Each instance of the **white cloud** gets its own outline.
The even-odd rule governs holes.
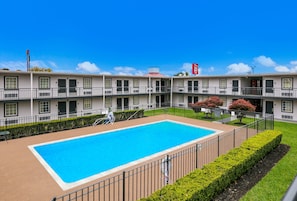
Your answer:
[[[290,72],[290,69],[288,67],[279,65],[275,67],[275,71],[279,72],[283,72],[281,73],[286,72]]]
[[[290,72],[295,73],[297,72],[297,66],[291,68]]]
[[[189,72],[189,74],[192,70],[192,63],[184,63],[181,69],[186,72]]]
[[[114,67],[114,69],[116,72],[116,74],[121,75],[133,75],[136,70],[136,69],[132,67],[122,66],[116,66],[118,67]]]
[[[25,61],[3,61],[5,62],[0,62],[0,68],[8,68],[8,69],[13,71],[18,70],[26,71],[27,69],[27,62]],[[50,68],[52,69],[57,67],[58,66],[54,63],[56,62],[51,61],[33,60],[31,60],[30,63],[30,67],[34,67],[36,66],[42,68]]]
[[[112,73],[105,71],[104,72],[100,72],[99,74],[104,75],[112,75]]]
[[[268,57],[261,55],[263,56],[261,56],[254,58],[254,60],[255,62],[260,64],[261,65],[268,67],[275,67],[276,65],[276,63],[269,57]]]
[[[215,70],[216,69],[212,66],[208,68],[208,72],[214,72]]]
[[[84,61],[86,62],[79,63],[77,66],[76,70],[81,71],[83,71],[91,73],[95,73],[100,71],[100,70],[96,65],[95,63],[91,63],[88,61]]]
[[[290,64],[293,65],[297,66],[297,61],[291,61]]]
[[[1,70],[3,68],[8,68],[10,70],[24,70],[24,72],[27,68],[27,66],[26,62],[18,61],[3,61],[5,62],[0,62],[0,66]]]
[[[239,74],[250,73],[252,69],[251,68],[251,67],[243,63],[237,63],[239,64],[233,63],[235,64],[232,64],[227,67],[228,71],[227,74]]]

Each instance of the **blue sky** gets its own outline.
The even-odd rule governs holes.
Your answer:
[[[276,0],[270,1],[252,0],[246,1],[224,0],[209,0],[159,1],[154,0],[146,1],[140,1],[128,0],[124,1],[112,0],[107,1],[89,0],[80,1],[46,0],[11,0],[9,1],[1,1],[0,6],[1,27],[0,36],[0,68],[8,68],[12,70],[26,70],[26,50],[30,49],[31,59],[31,67],[35,66],[50,68],[55,72],[141,75],[146,74],[149,68],[156,67],[165,75],[172,75],[182,71],[191,72],[191,63],[199,63],[199,74],[205,75],[245,74],[251,72],[258,73],[297,72],[297,0]]]

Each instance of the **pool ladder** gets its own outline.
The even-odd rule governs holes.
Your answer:
[[[129,120],[133,117],[140,111],[142,110],[138,110],[130,116],[127,120]]]
[[[93,124],[93,126],[95,126],[102,122],[102,121],[106,119],[104,118],[99,118],[98,120],[97,118]]]

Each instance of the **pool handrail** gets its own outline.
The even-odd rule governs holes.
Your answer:
[[[136,111],[126,120],[129,120],[133,117],[140,111],[142,110],[140,109]]]

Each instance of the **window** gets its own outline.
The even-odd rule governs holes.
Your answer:
[[[17,89],[18,87],[18,81],[17,77],[5,77],[5,89]]]
[[[112,98],[110,97],[106,97],[105,100],[105,108],[111,108],[112,106]]]
[[[192,96],[188,96],[188,103],[192,103]]]
[[[293,89],[293,78],[282,78],[282,89]]]
[[[183,95],[179,95],[179,97],[178,95],[179,103],[184,103],[184,96]]]
[[[198,91],[198,81],[194,81],[194,91]]]
[[[133,82],[133,87],[135,88],[139,88],[139,80],[138,79],[134,79]]]
[[[202,88],[209,88],[209,80],[207,79],[203,79],[202,82]]]
[[[90,78],[83,78],[83,88],[86,89],[91,89],[92,87],[92,79]]]
[[[39,77],[39,88],[42,89],[49,89],[50,87],[50,78],[48,77]]]
[[[188,92],[192,92],[192,81],[188,81]]]
[[[182,80],[177,80],[176,83],[177,81],[177,86],[183,88],[184,86],[184,81]]]
[[[285,100],[287,101],[282,101],[282,107],[281,105],[282,112],[291,113],[293,112],[293,101],[291,101]]]
[[[219,88],[222,89],[226,89],[227,87],[227,80],[225,79],[220,79],[219,82]]]
[[[226,107],[227,107],[227,97],[223,96],[222,96],[219,98],[223,101],[223,105],[221,106]]]
[[[6,103],[4,104],[5,110],[5,117],[17,116],[18,115],[17,106],[18,106],[17,103]]]
[[[129,91],[129,80],[125,80],[123,81],[124,85],[124,91],[127,92]]]
[[[91,109],[92,109],[92,101],[89,97],[88,99],[83,99],[83,108],[84,110]]]
[[[50,113],[50,105],[49,101],[40,101],[39,104],[39,113],[43,114],[44,113]]]
[[[238,92],[239,91],[239,87],[238,89],[239,86],[239,84],[238,80],[232,80],[232,92]]]
[[[266,93],[273,93],[273,80],[267,80],[265,81],[266,83],[266,88],[265,89]]]
[[[105,82],[105,88],[112,88],[112,80],[110,79],[106,79]]]
[[[133,105],[139,105],[139,97],[137,96],[133,96]]]

